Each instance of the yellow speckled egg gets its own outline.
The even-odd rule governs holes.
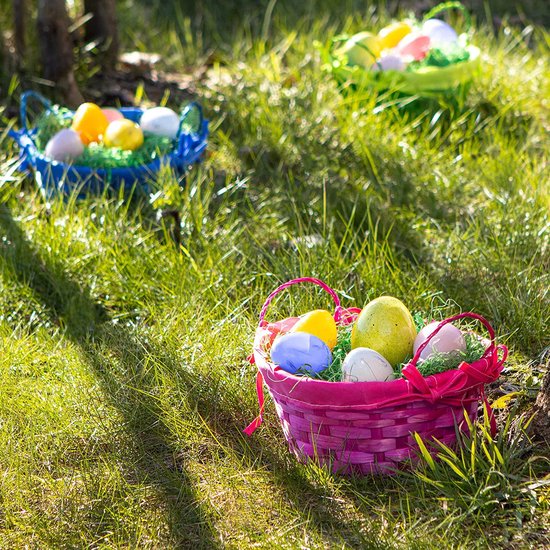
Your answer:
[[[103,138],[104,144],[108,147],[116,147],[125,150],[137,150],[143,143],[144,137],[141,129],[138,124],[127,119],[122,119],[120,120],[116,120],[110,123],[105,131]]]
[[[92,142],[98,142],[100,137],[105,131],[109,123],[107,118],[100,107],[93,103],[83,103],[75,112],[71,128],[79,134],[82,142],[86,145]]]
[[[294,326],[290,332],[305,332],[315,336],[320,339],[332,350],[335,346],[337,342],[337,329],[335,321],[331,313],[325,310],[314,310],[302,316]]]
[[[404,37],[412,31],[411,26],[405,22],[396,22],[391,24],[379,31],[378,36],[381,48],[384,49],[394,48],[402,39]]]
[[[405,360],[407,356],[412,355],[414,341],[417,333],[413,318],[404,304],[396,298],[388,296],[382,296],[368,303],[357,318],[352,328],[351,341],[352,350],[361,347],[372,349],[379,353],[394,367]]]

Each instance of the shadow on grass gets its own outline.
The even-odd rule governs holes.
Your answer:
[[[178,544],[200,548],[215,548],[220,546],[216,535],[211,529],[206,512],[196,498],[193,486],[183,467],[177,473],[170,466],[170,458],[179,452],[171,442],[157,402],[153,396],[155,383],[146,367],[146,349],[123,327],[108,323],[109,313],[63,271],[59,265],[45,261],[34,248],[12,216],[8,208],[0,206],[0,229],[12,245],[1,249],[0,256],[4,261],[10,262],[20,282],[29,286],[47,309],[53,323],[64,328],[66,335],[80,347],[86,360],[92,369],[111,405],[119,410],[138,450],[135,462],[141,481],[152,484],[161,495],[169,515],[169,525],[171,536]],[[121,368],[112,372],[110,363],[104,363],[96,351],[96,344],[109,345],[109,352],[121,361]],[[99,509],[98,514],[104,522],[102,526],[103,535],[113,530],[104,519],[109,516]],[[106,328],[108,324],[112,329],[112,335]]]
[[[154,485],[162,496],[169,514],[170,534],[178,544],[200,548],[215,548],[221,545],[209,522],[208,512],[198,500],[186,469],[184,454],[176,446],[163,419],[163,412],[154,396],[158,387],[152,370],[147,368],[147,357],[157,361],[177,376],[178,385],[184,387],[189,404],[204,418],[222,446],[251,463],[259,464],[269,473],[295,509],[309,514],[331,540],[342,543],[342,535],[349,544],[377,548],[381,543],[361,532],[356,522],[346,519],[346,512],[340,504],[326,499],[322,489],[314,485],[297,465],[290,465],[260,437],[247,439],[241,434],[245,420],[241,411],[229,407],[221,408],[217,388],[210,383],[201,383],[200,375],[182,368],[179,360],[158,345],[145,343],[137,339],[124,327],[109,322],[109,313],[54,262],[45,261],[29,241],[7,207],[0,206],[0,228],[12,245],[0,249],[0,258],[11,264],[20,283],[28,285],[46,308],[53,323],[62,327],[69,338],[78,345],[112,406],[119,410],[136,445],[136,463],[141,481]],[[113,527],[105,522],[105,516],[100,509],[99,514],[103,521],[102,532],[108,532]],[[109,355],[109,361],[103,360],[98,350],[101,346]]]
[[[226,40],[231,30],[243,24],[243,20],[247,20],[255,32],[261,31],[266,12],[271,9],[277,16],[286,20],[288,24],[295,24],[303,17],[316,18],[325,17],[340,24],[353,15],[364,15],[365,11],[375,3],[366,4],[360,0],[308,0],[301,2],[289,0],[280,0],[272,6],[270,0],[236,0],[232,2],[215,4],[207,2],[199,2],[188,0],[135,0],[135,4],[150,8],[157,23],[164,24],[182,23],[183,18],[190,18],[194,25],[204,31],[210,31],[210,34],[220,33]],[[508,24],[525,26],[530,19],[547,27],[550,23],[550,12],[546,0],[527,0],[520,3],[513,3],[508,0],[473,0],[468,3],[468,8],[478,21],[485,21],[497,29],[503,24],[503,18],[508,19]],[[425,2],[418,0],[400,0],[388,2],[379,2],[377,7],[381,6],[394,18],[399,10],[412,11],[419,16],[431,9],[438,2]]]

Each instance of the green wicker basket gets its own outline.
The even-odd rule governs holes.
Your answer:
[[[430,66],[422,67],[414,71],[371,71],[358,66],[349,66],[341,59],[333,57],[331,61],[331,71],[339,82],[350,82],[361,88],[370,87],[381,91],[390,90],[410,95],[432,95],[451,90],[472,80],[479,65],[480,50],[474,46],[467,46],[470,56],[468,60],[443,67]]]
[[[373,71],[357,65],[349,65],[346,54],[339,54],[335,49],[335,45],[350,38],[344,35],[333,39],[329,45],[322,50],[322,56],[325,63],[324,67],[342,84],[347,83],[361,89],[369,88],[381,91],[388,91],[397,92],[408,95],[415,95],[428,97],[447,92],[451,92],[470,83],[475,76],[480,64],[480,51],[476,46],[470,45],[465,46],[470,58],[466,60],[444,66],[423,66],[402,71],[391,70],[381,71]],[[437,6],[426,15],[423,20],[427,20],[436,14],[451,8],[459,8],[465,15],[467,31],[470,27],[470,18],[468,13],[459,2],[448,2]]]

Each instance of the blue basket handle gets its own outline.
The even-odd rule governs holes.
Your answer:
[[[40,94],[36,92],[32,91],[27,91],[22,94],[20,102],[20,113],[21,125],[25,133],[28,133],[27,120],[27,104],[30,99],[35,99],[42,103],[46,109],[50,109],[52,105],[50,101]]]
[[[8,130],[8,136],[14,140],[19,145],[19,156],[21,163],[20,169],[25,170],[29,168],[36,168],[36,163],[34,155],[31,150],[34,150],[34,144],[30,135],[24,130],[17,131],[12,129]]]
[[[192,102],[185,107],[180,116],[180,125],[176,155],[182,158],[186,157],[190,149],[194,146],[199,145],[204,143],[208,135],[208,122],[204,117],[202,106],[196,102]],[[186,132],[182,130],[182,126],[187,116],[192,109],[196,109],[199,114],[199,125],[197,132]]]

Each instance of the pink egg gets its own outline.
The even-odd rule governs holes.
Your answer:
[[[463,334],[458,328],[451,324],[448,324],[443,326],[439,332],[429,341],[427,345],[421,353],[420,360],[424,360],[434,353],[447,353],[457,351],[462,352],[466,351],[466,343]],[[418,349],[428,338],[435,330],[440,322],[432,322],[424,327],[416,336],[413,347],[414,355]]]
[[[114,108],[103,108],[102,111],[110,123],[116,120],[120,120],[124,118],[124,117],[120,111]]]
[[[403,38],[396,47],[398,53],[403,56],[411,56],[416,61],[423,59],[427,54],[430,48],[430,37],[417,33],[410,33]]]

